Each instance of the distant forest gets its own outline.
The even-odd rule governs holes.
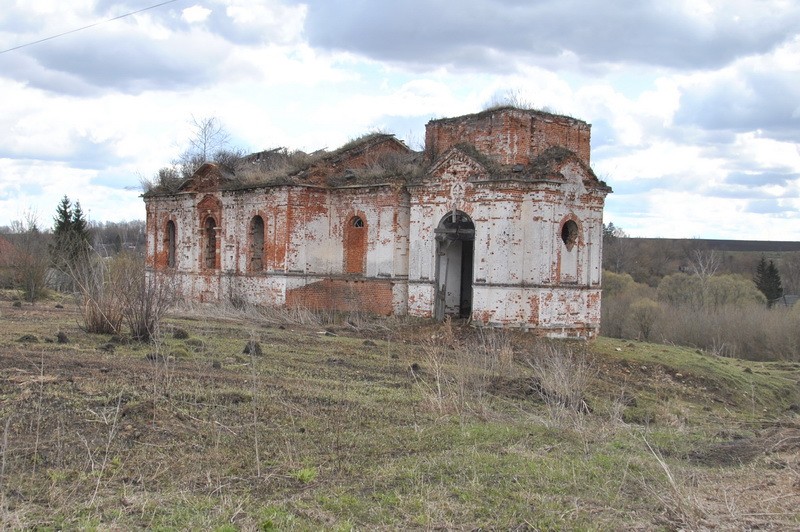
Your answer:
[[[713,259],[717,274],[736,274],[752,279],[761,258],[774,261],[779,271],[785,294],[800,294],[800,241],[767,241],[699,239],[636,238],[626,236],[622,231],[610,224],[604,228],[603,268],[614,273],[628,273],[637,282],[656,287],[664,276],[679,272],[691,273],[698,260]]]
[[[800,241],[768,241],[700,239],[640,238],[628,237],[623,231],[609,223],[604,230],[603,269],[616,273],[628,273],[637,282],[656,287],[664,276],[679,272],[691,273],[699,259],[713,259],[717,274],[738,274],[751,280],[755,275],[758,264],[762,257],[775,263],[779,272],[785,294],[800,294]],[[125,250],[143,253],[146,241],[145,221],[136,221],[89,223],[93,250],[104,256],[110,256]],[[17,222],[9,227],[0,227],[0,234],[13,242],[30,231],[29,223]],[[52,228],[39,226],[42,238],[49,239]]]
[[[134,221],[112,222],[88,222],[92,248],[102,256],[110,256],[125,250],[129,251],[144,252],[146,241],[145,221],[139,220]],[[32,233],[40,235],[47,243],[52,236],[53,228],[38,222],[27,220],[13,222],[11,226],[0,226],[0,234],[13,243],[25,238],[29,238]]]

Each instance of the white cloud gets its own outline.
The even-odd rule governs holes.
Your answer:
[[[238,31],[245,33],[260,33],[266,41],[285,44],[296,42],[300,39],[308,7],[302,4],[296,5],[285,5],[279,2],[269,1],[259,3],[248,0],[227,0],[226,14],[231,20]]]
[[[476,112],[509,89],[537,107],[571,115],[593,123],[593,168],[618,192],[609,197],[606,219],[639,236],[708,236],[763,237],[779,217],[786,238],[800,238],[796,217],[800,187],[799,137],[800,9],[792,2],[773,0],[757,5],[744,0],[590,6],[571,0],[522,3],[510,0],[467,0],[454,4],[410,1],[371,11],[341,2],[254,0],[209,0],[177,7],[165,6],[0,56],[0,128],[8,133],[0,138],[0,226],[14,218],[19,205],[32,204],[48,216],[64,193],[80,201],[96,220],[144,217],[137,191],[124,190],[173,160],[190,134],[190,117],[218,116],[238,143],[254,151],[277,146],[306,149],[333,148],[370,129],[383,127],[417,144],[428,119]],[[24,2],[17,0],[0,23],[0,47],[9,47],[125,13],[126,5],[96,0]]]
[[[183,9],[181,15],[182,19],[191,24],[205,22],[213,11],[199,5],[195,5],[188,8]]]

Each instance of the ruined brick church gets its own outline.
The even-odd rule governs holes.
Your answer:
[[[229,300],[265,305],[404,315],[441,319],[447,316],[469,319],[474,325],[523,328],[550,337],[596,337],[600,320],[603,205],[610,188],[597,178],[590,167],[590,125],[577,119],[536,111],[505,107],[465,116],[433,120],[427,123],[424,152],[415,152],[390,134],[370,134],[331,152],[304,153],[273,150],[250,155],[233,170],[214,163],[203,164],[189,179],[171,186],[157,186],[144,194],[147,216],[147,262],[150,275],[173,275],[185,299],[209,302]]]

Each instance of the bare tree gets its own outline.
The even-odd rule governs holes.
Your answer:
[[[629,264],[632,260],[633,250],[629,239],[623,230],[612,223],[603,226],[603,268],[616,273],[620,273],[627,271]]]
[[[48,251],[48,242],[50,235],[40,230],[36,214],[29,210],[22,220],[13,221],[11,226],[10,245],[2,260],[11,271],[13,285],[21,290],[26,300],[32,302],[45,295],[48,269],[50,262]]]
[[[219,119],[215,117],[207,117],[199,119],[192,115],[191,121],[193,132],[188,141],[189,145],[174,163],[179,166],[184,177],[190,176],[202,164],[213,159],[219,155],[227,152],[230,139],[230,135],[224,127]]]
[[[792,252],[783,256],[780,261],[780,270],[784,289],[787,294],[800,294],[800,252]]]
[[[694,249],[691,254],[691,261],[690,266],[694,274],[698,275],[702,279],[706,280],[716,274],[722,262],[722,258],[719,252],[712,250]]]
[[[116,334],[122,332],[123,322],[128,324],[132,338],[141,341],[148,341],[156,335],[161,319],[176,299],[177,291],[173,277],[165,275],[151,275],[146,272],[143,257],[139,254],[124,251],[107,259],[94,252],[88,252],[87,258],[77,263],[80,267],[69,270],[77,288],[81,326],[89,333]]]
[[[193,115],[192,121],[195,131],[193,135],[189,140],[190,144],[189,150],[207,159],[215,152],[227,147],[230,137],[229,133],[225,130],[220,121],[215,117],[208,117],[197,120]]]
[[[692,252],[690,266],[695,275],[699,278],[702,292],[702,299],[704,303],[709,300],[709,281],[717,272],[722,262],[722,257],[716,250],[710,249],[694,249]]]

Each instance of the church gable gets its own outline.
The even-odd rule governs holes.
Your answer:
[[[450,149],[438,159],[428,171],[428,175],[436,181],[472,181],[489,178],[489,170],[484,162],[480,160],[480,155],[473,149],[458,146]]]
[[[560,147],[553,147],[546,150],[531,163],[531,177],[536,180],[554,180],[583,185],[590,187],[605,187],[605,183],[600,181],[589,166],[582,161],[574,152]]]
[[[207,162],[200,166],[186,182],[182,184],[179,190],[187,192],[203,192],[218,191],[221,186],[229,182],[233,179],[233,173],[223,166],[216,163]]]
[[[395,159],[409,156],[414,153],[407,146],[390,134],[371,134],[355,140],[332,152],[320,154],[315,161],[303,170],[295,174],[300,182],[335,187],[358,185],[370,181],[370,177],[379,177],[388,173],[384,167],[391,167],[396,163]]]

